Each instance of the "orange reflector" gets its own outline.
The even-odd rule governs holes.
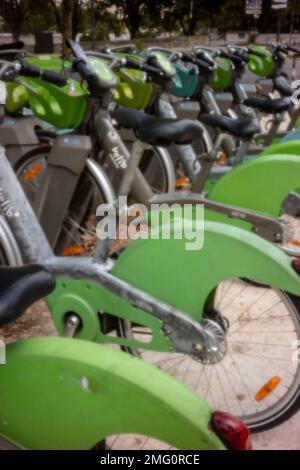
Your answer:
[[[220,161],[222,162],[226,162],[227,160],[227,156],[225,152],[221,152],[219,158]]]
[[[189,178],[185,177],[181,178],[177,180],[176,179],[176,183],[175,187],[178,188],[176,189],[183,188],[190,185],[191,182],[190,182]]]
[[[279,376],[275,376],[269,380],[257,393],[255,396],[255,400],[257,401],[261,401],[263,400],[275,390],[281,381],[282,380]]]
[[[228,157],[227,159],[227,154],[223,152],[220,152],[218,155],[218,159],[214,161],[214,166],[221,166],[227,163]]]
[[[67,247],[63,249],[62,255],[65,256],[70,256],[81,255],[82,251],[82,249],[80,245],[72,245],[74,246]]]
[[[296,240],[290,240],[290,243],[298,247],[300,247],[300,241]]]
[[[38,164],[36,165],[30,169],[23,175],[23,179],[27,181],[32,180],[36,175],[40,173],[42,169],[41,165]]]

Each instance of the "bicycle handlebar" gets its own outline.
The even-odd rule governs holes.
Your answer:
[[[256,50],[251,48],[248,48],[248,53],[264,59],[265,57],[266,59],[267,55],[261,51]]]
[[[66,85],[68,81],[68,79],[58,73],[51,71],[41,69],[30,64],[26,62],[22,61],[16,64],[5,60],[0,60],[0,79],[6,82],[15,81],[18,76],[30,77],[35,78],[40,78],[44,80],[57,86],[62,87]]]
[[[205,62],[212,67],[215,67],[215,63],[213,59],[210,57],[209,57],[207,52],[203,50],[198,50],[196,53],[196,55],[197,59],[204,60],[204,62]]]
[[[105,90],[112,88],[116,84],[116,80],[110,80],[109,82],[104,79],[102,80],[100,76],[95,72],[89,63],[88,57],[79,44],[72,39],[68,39],[67,43],[71,50],[75,59],[73,59],[73,69],[79,74],[81,78],[87,82],[89,89],[93,96],[97,97]],[[119,60],[115,60],[108,55],[97,53],[96,52],[95,56],[101,56],[101,58],[106,58],[116,65]],[[88,54],[91,56],[94,54],[90,53]]]
[[[292,52],[292,53],[300,56],[300,50],[290,46],[287,46],[288,51]]]
[[[197,57],[193,57],[192,55],[185,51],[184,51],[180,54],[182,54],[181,59],[185,62],[191,63],[197,66],[202,69],[203,69],[207,71],[212,71],[214,67],[214,62],[212,66],[208,61],[207,61]]]
[[[66,85],[68,81],[65,77],[58,73],[53,71],[44,70],[39,68],[32,65],[27,62],[21,62],[21,66],[19,70],[19,74],[23,76],[35,78],[40,78],[46,81],[59,87],[62,87]]]
[[[142,62],[136,61],[133,59],[127,56],[126,60],[126,64],[124,64],[124,67],[126,67],[134,69],[143,71],[147,73],[152,76],[158,77],[162,77],[164,76],[164,72],[160,69]]]
[[[249,59],[241,55],[236,52],[231,52],[225,51],[222,49],[221,48],[219,55],[219,56],[230,60],[236,64],[240,65],[243,63],[247,63],[248,60]]]
[[[280,52],[286,55],[290,52],[295,55],[296,55],[300,56],[300,50],[288,45],[280,44],[276,44],[274,43],[272,44],[273,48],[273,53],[275,53],[275,54]]]
[[[73,65],[74,70],[80,75],[82,79],[86,81],[91,87],[97,86],[99,80],[97,75],[90,66],[88,62],[88,58],[78,43],[71,39],[67,39],[67,43],[73,54],[75,58]]]

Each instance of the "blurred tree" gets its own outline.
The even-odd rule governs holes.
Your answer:
[[[157,10],[154,16],[154,21],[159,21],[159,16],[158,12],[160,12],[161,21],[166,31],[174,31],[179,27],[183,34],[187,36],[194,35],[199,27],[213,27],[214,18],[219,13],[221,6],[225,1],[219,0],[165,0],[154,2],[149,2],[157,4]]]
[[[40,1],[35,0],[31,0],[29,6],[27,14],[24,23],[22,32],[26,34],[33,34],[37,32],[46,31],[57,31],[56,22],[52,10],[49,6],[49,1],[46,6],[47,7],[47,15],[45,15],[45,3]],[[46,2],[49,0],[45,0]]]
[[[76,34],[76,31],[74,31],[74,26],[77,25],[78,18],[74,19],[74,16],[79,14],[80,4],[81,0],[49,0],[57,25],[58,30],[60,31],[63,37],[62,52],[63,57],[69,54],[69,50],[65,41],[69,38],[74,38]],[[75,3],[77,4],[75,8]]]
[[[111,34],[120,35],[125,29],[125,24],[116,7],[112,7],[112,2],[109,0],[89,0],[81,11],[80,31],[83,32],[83,38],[87,40],[93,40],[93,32],[96,40],[108,40]]]
[[[254,26],[254,21],[252,17],[245,14],[245,0],[42,0],[0,0],[0,15],[3,19],[3,30],[12,32],[14,40],[18,39],[21,32],[32,33],[44,30],[57,30],[62,33],[64,37],[75,37],[78,32],[83,32],[85,37],[99,39],[109,39],[110,34],[120,34],[126,26],[132,38],[148,36],[154,36],[164,31],[182,33],[188,36],[193,35],[204,29],[215,30],[223,33],[229,30],[251,30]],[[300,0],[289,0],[289,6],[281,15],[282,31],[288,33],[291,29],[300,30]],[[275,11],[271,9],[272,0],[263,0],[262,13],[256,24],[259,32],[274,32],[276,28],[277,15]]]
[[[19,40],[30,4],[35,0],[0,0],[0,14],[9,30],[12,34],[13,40],[15,41]]]
[[[143,18],[143,14],[145,11],[146,2],[138,0],[117,0],[110,3],[114,6],[122,13],[126,26],[130,33],[131,38],[135,38],[142,24]]]
[[[222,34],[229,30],[246,30],[247,18],[245,8],[245,0],[227,0],[226,2],[222,2],[222,5],[220,9],[220,13],[217,19],[217,28]]]
[[[111,34],[120,35],[125,29],[125,24],[123,20],[116,7],[111,9],[111,1],[105,0],[96,1],[95,13],[96,35],[96,39],[104,40],[106,39],[108,40]]]

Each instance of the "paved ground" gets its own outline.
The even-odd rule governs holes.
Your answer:
[[[260,450],[300,450],[300,411],[294,417],[287,422],[280,426],[272,430],[253,436],[253,440],[254,448]]]

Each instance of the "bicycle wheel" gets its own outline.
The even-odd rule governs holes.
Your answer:
[[[93,171],[87,167],[80,178],[64,221],[62,225],[62,232],[55,250],[57,254],[72,255],[86,255],[91,253],[96,240],[96,210],[99,205],[111,202],[112,197],[108,200],[106,189],[102,187],[93,175]],[[173,190],[175,186],[175,181],[174,170],[169,156],[164,149],[157,148],[153,148],[145,151],[140,163],[140,169],[148,183],[154,192],[167,192]],[[47,159],[51,146],[45,145],[33,150],[24,155],[19,161],[15,169],[18,178],[30,202],[33,202],[41,186],[43,179],[43,173],[47,164]],[[110,177],[110,170],[104,165],[105,171]]]
[[[47,164],[47,158],[51,147],[47,145],[43,145],[34,149],[23,155],[21,159],[15,165],[14,169],[18,178],[27,197],[31,204],[33,203],[36,196],[41,186],[42,176]]]
[[[145,151],[140,162],[139,167],[145,178],[154,193],[164,193],[172,191],[175,189],[175,172],[171,158],[166,150],[162,148],[156,148],[154,147],[150,149]]]
[[[96,233],[96,210],[99,205],[109,202],[105,190],[94,177],[92,172],[87,166],[80,177],[64,220],[62,224],[61,233],[55,248],[56,253],[68,256],[91,254],[97,240]],[[33,203],[43,181],[43,173],[47,164],[47,159],[51,146],[43,146],[35,149],[22,157],[15,169],[18,178],[30,202]]]
[[[137,355],[175,377],[209,402],[213,408],[227,411],[243,419],[253,432],[259,432],[273,427],[286,420],[300,408],[300,361],[297,357],[297,348],[300,344],[300,300],[280,291],[271,289],[265,286],[256,286],[239,279],[234,279],[220,284],[216,290],[213,314],[205,314],[205,321],[212,319],[219,322],[226,331],[227,348],[214,364],[205,364],[188,355],[176,353],[159,353],[141,350],[134,350],[127,348],[127,352]],[[144,341],[149,340],[150,331],[134,325],[127,321],[119,321],[119,334],[124,337]]]

